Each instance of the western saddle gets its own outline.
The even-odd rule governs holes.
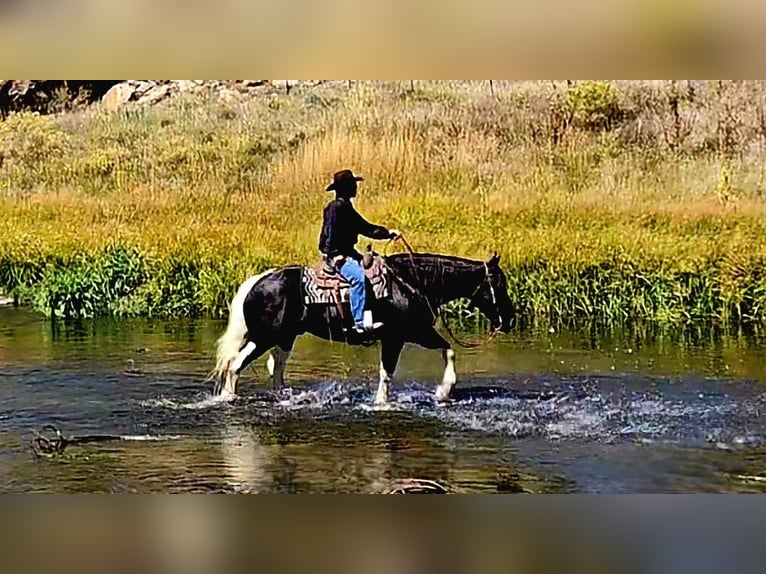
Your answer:
[[[349,302],[349,292],[350,284],[337,269],[333,268],[329,262],[325,261],[318,267],[304,267],[302,280],[304,291],[304,299],[306,304],[314,304],[335,305],[345,321],[346,313],[342,305]],[[389,294],[389,276],[383,257],[373,252],[369,245],[363,257],[362,266],[366,278],[368,301],[371,296],[375,299],[386,298]]]

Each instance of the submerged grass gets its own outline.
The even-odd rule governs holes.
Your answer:
[[[726,325],[766,321],[764,162],[766,158],[765,89],[755,82],[574,84],[524,83],[495,86],[491,94],[469,84],[418,84],[414,91],[386,83],[357,83],[345,91],[330,87],[233,103],[202,97],[174,99],[159,107],[107,113],[98,108],[59,116],[11,115],[0,127],[0,288],[48,315],[67,318],[106,315],[223,316],[239,281],[272,265],[318,262],[317,241],[327,180],[335,170],[348,166],[365,175],[357,205],[369,219],[402,230],[415,249],[484,258],[496,250],[506,271],[519,323],[599,322],[608,326],[645,319],[665,326],[704,321]],[[474,320],[462,302],[451,309],[454,315]]]

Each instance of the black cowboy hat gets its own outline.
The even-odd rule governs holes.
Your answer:
[[[326,191],[336,190],[343,187],[353,181],[365,181],[362,177],[354,175],[352,171],[348,169],[347,169],[336,172],[333,177],[333,183],[329,185],[326,189]]]

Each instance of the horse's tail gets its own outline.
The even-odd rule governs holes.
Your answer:
[[[209,378],[219,384],[223,381],[230,364],[236,358],[245,342],[247,331],[243,308],[245,298],[259,281],[274,271],[274,268],[258,275],[250,277],[242,283],[230,304],[228,324],[224,333],[217,341],[216,366]]]

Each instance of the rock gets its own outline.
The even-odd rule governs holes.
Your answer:
[[[22,98],[26,96],[30,91],[34,85],[34,81],[28,80],[23,80],[13,81],[9,81],[10,85],[8,91],[8,95],[12,98]]]
[[[55,113],[66,110],[66,102],[62,108],[60,93],[62,89],[71,94],[67,101],[78,106],[84,103],[101,102],[105,109],[111,112],[118,110],[130,102],[151,107],[177,94],[208,93],[227,102],[234,102],[261,95],[268,95],[277,92],[290,93],[294,89],[313,87],[327,80],[97,80],[0,80],[0,116],[4,116],[11,112],[23,110],[30,110],[42,113]]]
[[[136,91],[136,87],[127,81],[116,85],[109,89],[102,99],[105,109],[110,112],[114,112],[122,107],[130,101]]]
[[[202,86],[204,85],[204,81],[200,80],[179,80],[175,82],[175,85],[180,92],[190,92],[199,91]]]
[[[138,99],[144,96],[157,87],[157,82],[151,80],[147,80],[139,81],[133,80],[128,83],[135,87],[134,95],[134,99]]]
[[[225,102],[228,103],[236,102],[242,98],[242,92],[229,88],[223,88],[217,91],[220,99]]]
[[[444,485],[432,480],[418,479],[412,478],[397,481],[388,488],[384,493],[387,494],[450,494],[450,489]]]
[[[150,80],[148,81],[130,80],[114,86],[107,93],[103,99],[104,106],[109,111],[114,111],[122,107],[129,102],[135,102],[141,105],[154,105],[165,99],[174,91],[174,85],[171,83],[162,83]]]
[[[277,88],[283,89],[286,91],[288,91],[296,86],[301,80],[269,80],[270,85]]]
[[[170,95],[171,89],[169,85],[159,85],[145,93],[137,102],[144,105],[155,105]]]

